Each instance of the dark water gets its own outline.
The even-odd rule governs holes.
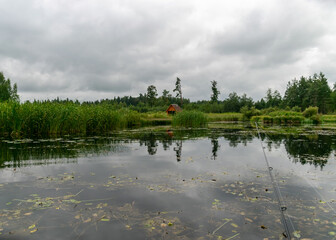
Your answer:
[[[7,141],[3,140],[0,144],[0,239],[267,239],[284,239],[284,226],[281,221],[279,207],[265,162],[260,142],[255,131],[251,129],[241,130],[207,130],[167,132],[161,131],[122,132],[109,137],[100,137],[67,139]],[[272,167],[284,201],[287,208],[286,215],[292,236],[303,239],[335,239],[336,231],[336,207],[335,162],[336,134],[332,131],[313,132],[294,134],[279,134],[275,132],[262,133],[262,139],[266,154]]]

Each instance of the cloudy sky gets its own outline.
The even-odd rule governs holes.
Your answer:
[[[164,88],[172,92],[177,77],[181,78],[183,95],[192,100],[209,99],[211,94],[210,81],[216,80],[223,100],[230,92],[245,93],[256,100],[264,96],[268,88],[277,89],[283,94],[288,81],[296,77],[305,76],[322,71],[333,85],[336,79],[336,2],[331,0],[263,0],[259,1],[201,0],[46,0],[0,0],[0,70],[14,82],[18,83],[18,92],[22,100],[65,98],[84,100],[93,100],[128,95],[136,96],[147,91],[147,86],[152,84],[156,86],[160,95]]]

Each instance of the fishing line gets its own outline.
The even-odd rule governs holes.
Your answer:
[[[273,174],[273,167],[271,167],[265,152],[260,133],[257,123],[256,121],[255,123],[256,127],[260,141],[260,142],[264,157],[268,170],[271,180],[275,194],[275,195],[277,199],[280,212],[281,216],[281,220],[284,226],[285,230],[285,237],[289,239],[292,239],[291,235],[291,231],[289,229],[288,223],[289,221],[295,233],[295,229],[293,225],[293,224],[288,215],[287,216],[286,218],[285,214],[285,210],[286,212],[287,208],[284,203],[283,198],[282,196],[278,185]]]
[[[318,189],[318,186],[316,185],[314,186],[312,182],[305,176],[303,174],[299,174],[299,176],[303,178],[312,188],[321,199],[322,200],[323,200],[333,213],[336,215],[336,211],[326,199],[317,189]],[[278,151],[282,157],[287,158],[281,151]],[[264,131],[262,132],[270,138],[270,136]]]
[[[318,190],[318,186],[316,185],[314,186],[312,182],[305,176],[302,174],[298,174],[298,176],[302,177],[310,186],[316,193],[321,199],[329,208],[336,216],[336,211],[330,203],[326,199]],[[278,150],[279,154],[284,158],[287,158],[284,153],[280,150]],[[268,132],[264,131],[261,129],[266,136],[268,136],[269,140],[270,139],[272,138],[266,133]],[[291,223],[291,219],[289,217],[289,219]]]

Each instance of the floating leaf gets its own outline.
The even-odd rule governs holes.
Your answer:
[[[336,233],[332,231],[328,233],[330,234],[328,235],[335,236],[336,234]]]
[[[293,234],[293,236],[297,238],[301,238],[300,231],[294,231]]]
[[[236,228],[238,227],[238,225],[234,223],[231,223],[231,227],[232,226]]]
[[[38,230],[36,228],[32,230],[31,229],[30,233],[34,233]]]
[[[29,225],[28,229],[32,229],[36,227],[36,225],[34,224],[30,226]]]
[[[106,222],[110,221],[110,219],[104,218],[103,217],[100,221]]]

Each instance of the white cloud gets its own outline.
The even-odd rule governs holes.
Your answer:
[[[230,92],[246,93],[256,99],[262,97],[270,86],[283,92],[288,81],[296,77],[323,71],[333,83],[336,75],[333,65],[336,55],[334,44],[336,36],[334,28],[336,21],[335,11],[336,5],[331,1],[305,1],[301,0],[289,1],[203,1],[197,0],[181,1],[173,0],[165,1],[141,0],[137,1],[105,0],[94,1],[82,0],[73,1],[57,0],[20,0],[16,1],[0,0],[0,70],[17,83],[21,99],[44,99],[56,96],[92,100],[127,95],[137,95],[141,92],[145,92],[148,85],[152,84],[156,85],[160,93],[165,89],[172,91],[177,76],[182,79],[183,95],[193,100],[210,98],[210,80],[217,80],[223,99]]]

